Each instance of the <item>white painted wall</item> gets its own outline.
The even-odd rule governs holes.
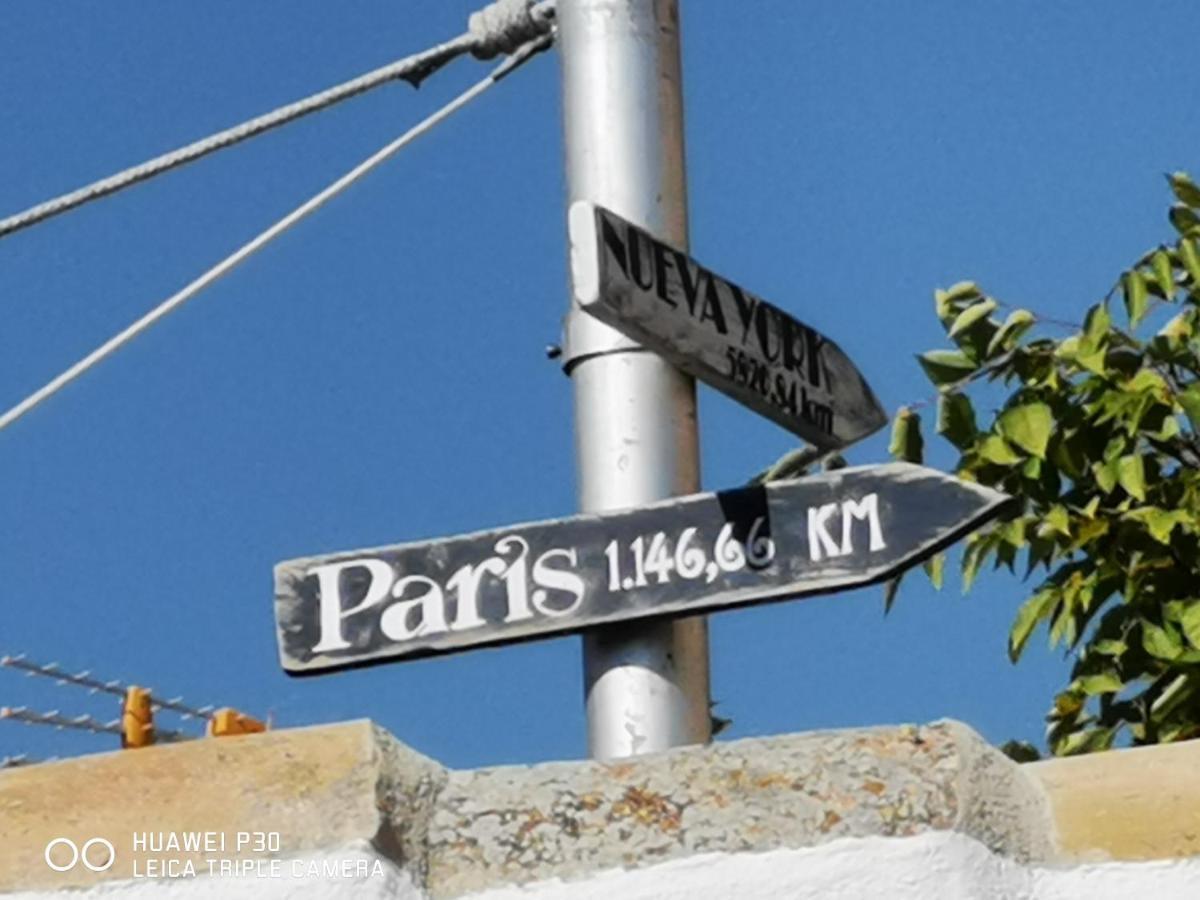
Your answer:
[[[757,854],[711,854],[639,870],[606,872],[582,882],[543,882],[524,887],[492,890],[474,895],[469,900],[724,900],[750,898],[757,900],[989,900],[1191,900],[1200,897],[1200,857],[1172,862],[1101,864],[1057,869],[1026,867],[998,857],[976,842],[958,834],[932,833],[915,837],[845,839],[807,850],[783,850]],[[291,878],[289,873],[280,879],[197,879],[121,882],[84,892],[9,893],[4,900],[157,900],[385,900],[425,900],[404,873],[384,862],[384,874],[362,878]],[[356,844],[323,859],[376,860],[368,845]]]
[[[804,850],[783,850],[757,854],[699,856],[638,871],[605,873],[583,884],[542,883],[527,889],[495,890],[473,896],[470,900],[725,900],[744,897],[759,900],[855,900],[1085,900],[1196,900],[1200,895],[1200,859],[1165,863],[1109,864],[1057,869],[1029,868],[995,856],[974,840],[957,834],[931,833],[915,837],[847,839]]]

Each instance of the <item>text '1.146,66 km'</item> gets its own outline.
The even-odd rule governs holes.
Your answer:
[[[922,467],[896,463],[882,466],[841,470],[801,480],[678,498],[637,509],[524,524],[472,534],[286,562],[276,566],[276,620],[282,667],[297,675],[571,633],[614,622],[689,614],[809,595],[880,581],[920,561],[997,514],[1007,501],[1004,495]]]

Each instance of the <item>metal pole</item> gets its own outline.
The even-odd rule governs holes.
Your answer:
[[[679,248],[688,246],[678,9],[677,0],[560,0],[557,13],[562,61],[568,202],[589,200],[605,206]],[[564,364],[574,383],[580,507],[585,512],[634,506],[699,489],[699,464],[694,381],[573,306],[567,317]],[[626,757],[710,739],[707,623],[702,617],[650,625],[610,628],[583,638],[589,753],[594,758]]]

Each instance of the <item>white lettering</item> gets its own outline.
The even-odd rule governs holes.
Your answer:
[[[870,535],[869,550],[874,552],[885,548],[879,516],[877,494],[873,493],[859,501],[849,500],[842,503],[842,554],[846,555],[852,553],[852,525],[855,520],[868,520]]]
[[[430,578],[420,575],[409,575],[397,581],[390,593],[401,602],[389,606],[383,613],[380,620],[381,632],[393,641],[403,641],[427,634],[443,632],[447,630],[445,615],[445,598],[441,587]],[[424,586],[424,592],[412,598],[404,598],[409,585]],[[416,623],[410,627],[409,619],[412,612],[417,612]]]
[[[586,591],[586,585],[583,579],[575,573],[551,567],[548,562],[555,557],[562,557],[573,567],[578,565],[576,549],[567,550],[563,549],[552,549],[542,554],[535,562],[533,568],[533,580],[540,588],[534,591],[532,598],[534,607],[545,615],[555,617],[565,616],[575,611],[582,602]],[[574,598],[567,606],[560,608],[550,607],[548,590],[557,590],[571,594]]]
[[[829,519],[838,509],[837,502],[823,505],[817,509],[809,508],[808,513],[808,541],[811,560],[815,562],[822,560],[822,552],[829,557],[840,556],[841,552],[831,536],[826,529]]]
[[[529,551],[529,543],[522,538],[514,535],[500,540],[494,547],[499,554],[506,554],[510,548],[516,546],[520,551],[518,556],[508,567],[503,575],[505,581],[507,594],[507,614],[504,622],[509,623],[533,618],[533,613],[529,606],[528,583],[526,568],[526,561]]]
[[[486,621],[478,613],[478,594],[480,583],[484,575],[490,574],[496,577],[502,577],[508,567],[502,559],[493,557],[486,560],[476,567],[468,565],[457,570],[447,583],[447,587],[455,591],[457,600],[455,616],[450,628],[455,631],[467,630],[485,625]]]
[[[390,565],[384,561],[373,559],[360,559],[314,567],[305,574],[318,576],[320,607],[319,611],[320,639],[312,649],[315,654],[348,648],[352,645],[344,637],[342,626],[344,620],[376,605],[386,598],[395,576]],[[360,604],[347,610],[342,610],[341,574],[351,568],[366,568],[372,579]]]

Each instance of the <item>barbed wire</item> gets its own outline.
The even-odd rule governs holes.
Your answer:
[[[57,662],[41,664],[28,659],[24,654],[0,656],[0,666],[22,671],[31,677],[38,676],[50,679],[61,685],[71,685],[87,689],[91,693],[101,692],[124,698],[129,687],[118,680],[102,681],[92,676],[90,671],[86,670],[73,674],[63,670]],[[186,719],[206,720],[212,718],[215,707],[211,705],[196,708],[184,703],[182,696],[169,699],[158,698],[151,691],[151,705],[156,709],[173,711]]]
[[[55,710],[40,712],[24,706],[19,707],[0,707],[0,720],[9,720],[31,725],[49,726],[60,730],[65,729],[81,730],[98,734],[124,735],[120,719],[103,722],[88,714],[69,716]],[[170,729],[165,729],[154,726],[155,741],[162,743],[182,742],[194,739],[194,736]]]

